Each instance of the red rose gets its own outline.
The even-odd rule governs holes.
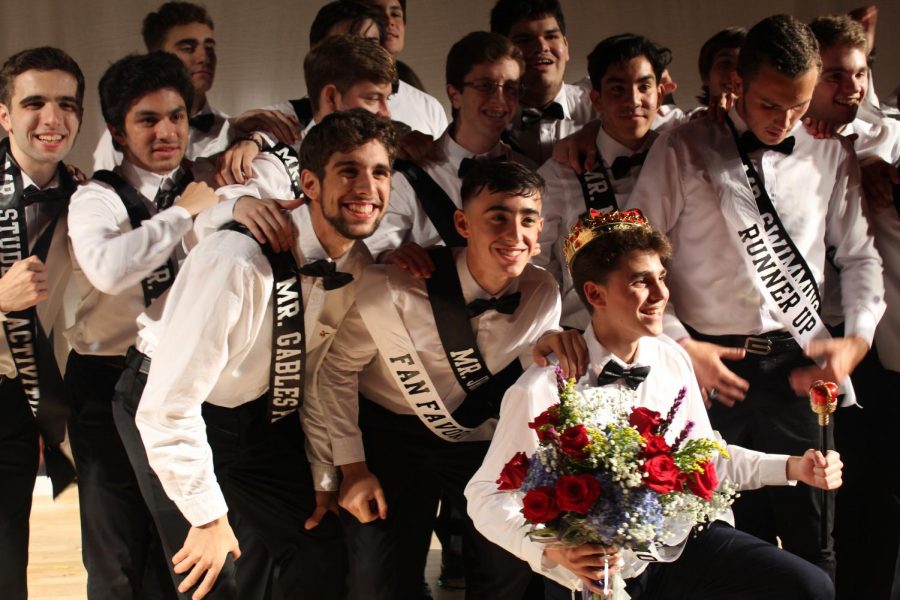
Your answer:
[[[661,414],[643,407],[633,409],[629,419],[630,425],[634,426],[643,437],[647,437],[653,434],[661,422]]]
[[[644,481],[648,487],[662,494],[668,493],[676,489],[680,472],[670,454],[660,454],[650,458],[645,461],[643,468],[647,476]]]
[[[543,427],[548,425],[554,427],[559,424],[557,410],[560,404],[555,404],[538,415],[528,426],[532,429],[536,430],[539,438],[543,441],[542,433],[550,428]]]
[[[559,508],[566,511],[572,511],[582,514],[587,514],[592,506],[599,496],[601,490],[599,481],[594,477],[588,474],[580,475],[564,475],[557,481],[556,492]]]
[[[499,479],[496,482],[499,490],[515,490],[519,488],[527,473],[529,466],[529,461],[525,453],[520,451],[514,455],[512,459],[505,465],[501,471]]]
[[[713,493],[718,485],[718,480],[714,464],[710,461],[706,461],[703,472],[693,472],[688,475],[687,482],[688,488],[697,496],[705,500],[709,500],[713,497]]]
[[[557,518],[560,512],[556,497],[555,490],[547,485],[543,487],[534,489],[527,492],[523,499],[523,506],[522,513],[529,522],[537,524],[549,522]]]
[[[668,454],[672,451],[670,447],[662,436],[656,435],[651,435],[646,438],[645,449],[641,452],[642,457],[648,458],[661,454]]]
[[[591,441],[584,425],[577,425],[568,428],[564,431],[561,437],[561,448],[563,452],[575,458],[580,459],[584,458],[589,454],[584,448],[589,445]]]

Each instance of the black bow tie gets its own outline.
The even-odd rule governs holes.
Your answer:
[[[336,263],[323,259],[319,259],[303,266],[298,269],[299,274],[305,276],[322,278],[323,286],[325,290],[339,289],[353,281],[353,276],[349,273],[336,271]]]
[[[522,109],[521,118],[521,123],[523,127],[528,127],[537,123],[543,119],[548,118],[558,120],[563,120],[565,116],[563,108],[559,103],[554,101],[542,109],[529,107]]]
[[[69,196],[69,192],[63,189],[62,186],[42,190],[33,185],[28,185],[23,192],[23,201],[25,206],[37,203],[57,202],[66,200]]]
[[[458,176],[463,179],[466,175],[476,164],[503,161],[507,161],[507,157],[505,154],[494,157],[484,158],[463,158],[460,162],[458,170]]]
[[[154,202],[159,212],[171,207],[177,197],[183,192],[187,185],[193,181],[193,175],[192,171],[185,169],[184,166],[180,166],[171,176],[164,179],[155,195]]]
[[[748,130],[743,133],[740,137],[740,146],[744,153],[749,154],[760,149],[773,150],[788,155],[792,154],[795,144],[795,140],[794,136],[789,136],[777,144],[773,145],[764,144],[752,131]]]
[[[215,115],[212,113],[207,113],[203,114],[200,114],[190,118],[189,123],[190,127],[201,131],[204,133],[208,133],[212,128],[215,122]]]
[[[626,368],[614,360],[609,360],[604,366],[598,378],[598,385],[601,386],[616,382],[620,379],[624,381],[627,386],[633,390],[637,388],[646,378],[650,370],[650,366],[639,366]]]
[[[495,310],[500,313],[510,315],[514,313],[520,303],[521,297],[521,292],[517,292],[499,297],[493,297],[489,299],[476,299],[467,304],[468,313],[470,318],[476,317],[488,310]]]
[[[615,179],[620,179],[629,173],[634,167],[643,165],[645,161],[647,152],[646,151],[627,156],[622,156],[616,157],[611,166],[612,174]]]

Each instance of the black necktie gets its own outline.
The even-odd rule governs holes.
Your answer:
[[[465,176],[476,164],[503,161],[509,160],[505,154],[494,157],[486,158],[463,158],[460,162],[458,170],[458,176],[463,179]]]
[[[549,118],[557,120],[561,120],[565,118],[563,107],[559,103],[554,101],[542,109],[529,107],[522,109],[521,120],[522,127],[529,127],[539,122],[544,118]]]
[[[614,360],[609,360],[604,366],[598,378],[598,385],[601,386],[616,382],[620,379],[624,381],[627,386],[633,390],[637,388],[646,378],[650,370],[650,366],[639,366],[626,368]]]
[[[51,202],[55,202],[67,199],[70,195],[70,190],[66,190],[61,186],[42,190],[33,185],[28,185],[23,192],[23,200],[25,206],[37,203]]]
[[[190,170],[186,170],[184,166],[180,166],[171,176],[164,178],[155,196],[154,201],[158,211],[162,211],[172,206],[176,198],[183,192],[185,187],[193,180],[193,174]]]
[[[213,127],[215,120],[215,115],[211,113],[207,113],[203,114],[200,114],[190,118],[189,123],[190,127],[198,130],[204,133],[208,133]]]
[[[773,150],[788,155],[792,153],[795,143],[795,138],[792,136],[787,137],[779,143],[774,145],[764,144],[752,131],[748,130],[743,133],[740,137],[740,146],[744,153],[749,154],[760,149]]]
[[[323,282],[323,286],[325,290],[331,290],[340,288],[350,283],[353,279],[352,273],[340,272],[336,270],[336,265],[333,261],[329,261],[325,259],[319,259],[303,266],[298,269],[299,274],[305,276],[322,278]]]
[[[629,173],[632,168],[643,165],[647,154],[646,151],[627,156],[622,156],[616,157],[611,166],[612,174],[615,179],[620,179]]]
[[[476,299],[467,304],[468,313],[470,318],[476,317],[488,310],[495,310],[500,313],[510,315],[514,313],[520,303],[521,297],[521,292],[517,292],[499,297],[493,297],[489,299]]]

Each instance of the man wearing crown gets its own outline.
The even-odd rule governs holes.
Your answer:
[[[546,598],[555,600],[572,599],[572,590],[584,586],[596,593],[604,592],[596,582],[603,577],[604,560],[620,561],[627,591],[634,600],[661,598],[734,598],[833,599],[834,589],[827,576],[808,562],[732,527],[730,511],[719,514],[720,519],[682,538],[679,543],[658,548],[654,562],[631,551],[592,545],[577,546],[540,543],[526,536],[527,529],[519,493],[498,493],[496,480],[508,459],[520,452],[530,455],[537,449],[538,437],[528,424],[557,401],[555,369],[533,366],[507,391],[502,403],[499,422],[484,462],[465,489],[469,513],[480,533],[529,563],[532,569],[548,578]],[[688,388],[684,402],[669,431],[680,431],[691,421],[690,437],[714,437],[688,354],[663,332],[662,317],[669,295],[665,281],[672,248],[666,236],[652,228],[638,210],[607,213],[593,212],[574,227],[564,243],[566,263],[579,296],[592,317],[584,338],[590,355],[587,373],[577,382],[580,387],[614,385],[634,393],[634,404],[667,415],[681,388]],[[714,462],[720,479],[731,479],[740,489],[792,485],[798,481],[824,489],[834,489],[841,484],[841,463],[838,454],[808,450],[801,456],[767,454],[729,445],[730,460],[719,458]]]

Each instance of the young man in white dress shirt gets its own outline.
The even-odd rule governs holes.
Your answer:
[[[72,271],[67,251],[65,211],[76,184],[62,163],[72,147],[81,125],[85,81],[77,62],[57,48],[44,47],[24,50],[9,57],[0,68],[0,124],[9,136],[0,142],[0,167],[4,171],[0,190],[0,244],[4,248],[0,265],[0,462],[0,557],[0,588],[7,599],[24,600],[27,596],[26,574],[28,561],[29,519],[40,454],[40,437],[44,438],[43,455],[56,495],[75,479],[72,465],[58,448],[65,435],[66,409],[63,384],[48,335],[56,324],[56,340],[60,339],[62,301]]]
[[[572,600],[574,590],[584,587],[600,594],[605,552],[615,552],[610,564],[623,557],[621,571],[633,600],[730,598],[833,599],[833,585],[826,575],[809,563],[728,525],[729,514],[693,533],[686,533],[679,543],[660,550],[661,562],[645,563],[635,553],[593,545],[547,544],[526,537],[529,527],[521,513],[521,494],[497,491],[497,479],[504,465],[518,452],[534,453],[539,440],[528,424],[558,400],[556,376],[553,367],[531,367],[504,396],[498,425],[485,461],[466,488],[470,514],[481,533],[529,563],[533,570],[546,576],[546,599]],[[693,422],[690,437],[714,437],[689,358],[674,340],[662,334],[664,310],[668,299],[666,268],[672,249],[665,236],[651,228],[643,217],[613,212],[584,218],[566,239],[566,260],[581,299],[591,313],[591,323],[584,335],[589,353],[588,373],[577,384],[584,388],[597,386],[599,378],[614,380],[606,384],[635,390],[634,405],[666,414],[681,389],[687,388],[687,395],[669,431],[678,433],[688,421]],[[745,490],[767,485],[794,485],[798,479],[807,485],[831,490],[841,484],[841,462],[835,451],[826,457],[812,449],[799,456],[766,454],[728,445],[729,459],[714,459],[719,480],[729,479]],[[620,378],[638,366],[649,370],[642,381]],[[608,372],[610,362],[621,368],[619,380]]]
[[[525,68],[522,79],[524,90],[520,103],[520,110],[508,127],[505,140],[540,166],[550,157],[554,143],[578,130],[591,120],[596,118],[588,90],[581,86],[564,83],[566,66],[569,61],[569,52],[564,15],[559,0],[498,0],[491,12],[491,31],[508,37],[522,52],[525,62]]]
[[[700,384],[711,395],[710,421],[728,440],[757,450],[794,453],[818,443],[819,428],[808,407],[807,390],[817,378],[845,384],[850,372],[867,352],[884,308],[881,263],[862,215],[859,169],[848,140],[816,140],[801,124],[819,77],[821,61],[815,37],[806,25],[781,14],[763,20],[749,31],[738,60],[739,98],[724,124],[701,118],[660,137],[652,147],[627,206],[641,209],[656,227],[670,235],[675,249],[668,280],[673,299],[666,320],[666,333],[681,343],[690,356]],[[830,533],[820,540],[821,495],[805,488],[773,488],[745,493],[734,506],[738,527],[769,541],[780,538],[784,547],[833,574],[835,565]],[[840,269],[845,336],[831,339],[819,315],[826,252]]]
[[[493,430],[501,393],[521,371],[519,359],[545,331],[557,328],[559,305],[558,289],[549,275],[527,263],[537,247],[542,180],[533,171],[514,162],[475,165],[463,180],[463,208],[455,214],[456,225],[469,244],[466,249],[435,248],[432,255],[438,268],[427,281],[391,264],[368,268],[359,283],[356,307],[348,314],[323,365],[318,393],[329,410],[328,423],[334,462],[343,472],[340,494],[349,551],[350,573],[348,579],[350,598],[415,598],[421,596],[422,575],[439,496],[443,492],[465,507],[461,488],[480,464]],[[467,518],[464,536],[467,598],[520,598],[531,577],[527,567],[477,534]]]
[[[588,56],[588,68],[593,88],[589,94],[595,110],[600,116],[601,126],[595,138],[596,166],[586,173],[578,174],[573,169],[554,160],[547,161],[539,171],[547,183],[543,215],[546,225],[541,240],[541,253],[535,257],[535,264],[549,270],[560,284],[563,298],[562,325],[584,330],[591,319],[572,284],[563,254],[562,241],[581,215],[591,210],[615,210],[625,202],[634,185],[647,152],[658,134],[651,128],[657,116],[656,108],[662,96],[662,87],[659,81],[670,52],[641,36],[622,34],[602,40]]]
[[[317,501],[309,465],[322,441],[328,444],[321,407],[316,408],[314,389],[317,370],[351,304],[361,268],[372,260],[361,240],[376,228],[389,199],[392,158],[397,144],[391,122],[360,109],[331,114],[309,132],[301,148],[303,190],[307,203],[290,213],[299,236],[288,252],[273,253],[242,233],[226,230],[206,237],[188,256],[159,321],[144,317],[138,343],[141,359],[133,362],[119,383],[124,411],[134,415],[140,437],[129,450],[138,470],[183,597],[253,598],[247,591],[269,576],[258,557],[247,555],[234,563],[248,543],[263,546],[279,568],[276,581],[282,597],[341,598],[344,573],[344,544],[338,519]],[[309,459],[304,453],[304,430]]]

